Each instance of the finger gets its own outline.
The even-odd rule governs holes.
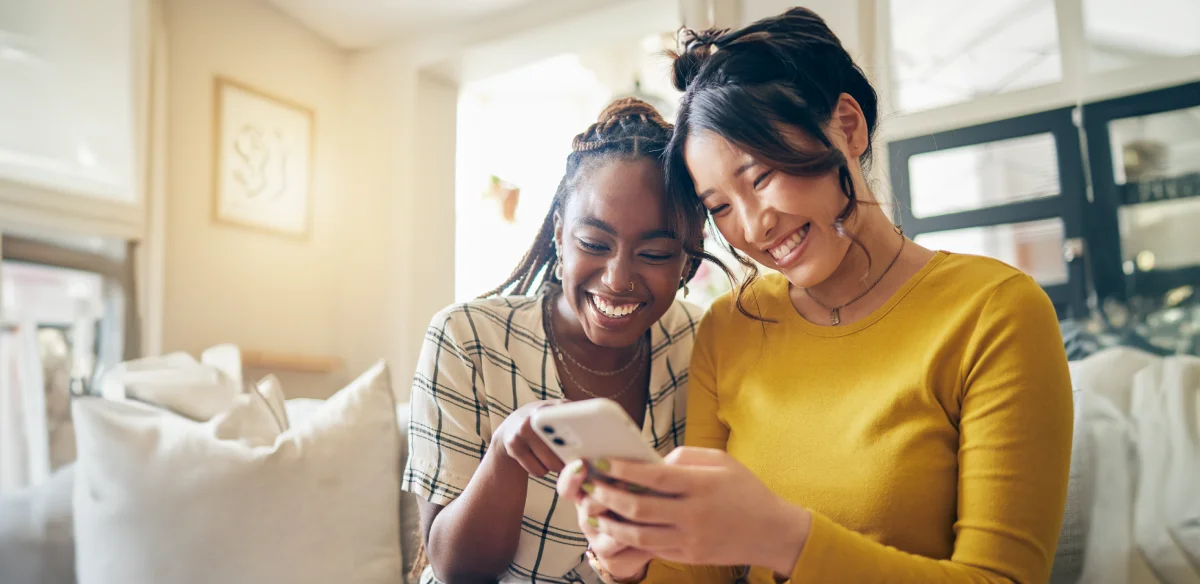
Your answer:
[[[522,436],[528,444],[533,454],[536,456],[543,466],[551,472],[559,472],[565,467],[561,460],[540,437],[536,436],[532,428],[527,426],[528,433],[522,431]]]
[[[582,499],[583,493],[581,487],[587,478],[587,468],[585,463],[580,460],[576,460],[567,465],[560,473],[557,482],[557,491],[560,496],[568,499],[577,503]]]
[[[596,517],[609,513],[611,510],[585,494],[581,497],[577,503],[578,508],[587,516]],[[591,489],[592,488],[589,484],[585,489]]]
[[[631,549],[627,546],[616,541],[610,536],[596,532],[593,537],[589,537],[589,546],[597,556],[602,559],[609,559],[624,551]]]
[[[677,466],[655,463],[646,463],[618,460],[597,460],[592,464],[597,470],[614,479],[651,489],[661,494],[668,495],[678,495],[688,493],[693,484],[691,472],[686,466]]]
[[[531,475],[537,477],[543,477],[548,473],[548,469],[542,464],[536,455],[530,449],[527,442],[520,440],[515,440],[510,444],[506,445],[506,449],[510,456],[514,459]]]
[[[668,465],[705,466],[709,467],[720,466],[726,466],[729,456],[725,451],[717,449],[684,446],[675,449],[664,459]]]
[[[684,509],[684,503],[678,499],[645,494],[633,493],[619,486],[596,483],[589,489],[584,488],[591,491],[584,500],[590,505],[598,505],[611,511],[627,520],[645,524],[668,525],[675,525],[680,514]]]
[[[595,518],[594,526],[600,534],[607,535],[620,544],[651,552],[681,547],[682,532],[674,527],[619,522],[605,517]]]

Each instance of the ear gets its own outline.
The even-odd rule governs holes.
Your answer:
[[[835,137],[844,148],[849,158],[858,159],[866,152],[869,142],[868,132],[865,117],[858,102],[847,93],[842,93],[839,97],[831,118],[830,126],[832,131],[837,133]]]
[[[554,225],[553,238],[554,243],[561,249],[563,238],[563,227],[561,213],[556,211],[553,216]]]

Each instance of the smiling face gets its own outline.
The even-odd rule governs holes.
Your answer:
[[[596,345],[613,348],[630,346],[670,308],[684,272],[685,255],[681,245],[667,229],[662,170],[648,159],[606,161],[590,171],[557,219],[555,237],[562,255],[564,294],[585,335]]]
[[[689,136],[684,149],[684,158],[697,192],[723,237],[738,250],[763,265],[780,271],[795,287],[810,288],[826,281],[842,264],[853,241],[839,233],[836,225],[848,202],[836,171],[810,176],[791,175],[770,167],[716,133],[701,130]],[[865,148],[866,137],[860,120],[853,120],[857,107],[847,108],[846,121],[835,117],[828,134],[834,148],[840,149],[847,160],[855,161]],[[785,138],[797,149],[825,149],[823,145],[797,131],[784,131]],[[863,184],[861,167],[852,161],[849,165],[854,182]],[[856,213],[843,225],[847,231],[854,232]],[[868,191],[864,186],[856,189],[860,193]]]

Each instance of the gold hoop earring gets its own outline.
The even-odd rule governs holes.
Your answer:
[[[632,281],[631,280],[628,291],[632,293],[635,289],[635,283]]]

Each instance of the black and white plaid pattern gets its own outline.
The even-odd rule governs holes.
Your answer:
[[[514,410],[531,402],[564,397],[542,323],[543,295],[478,300],[449,307],[435,316],[426,334],[413,385],[409,431],[410,454],[401,488],[433,503],[445,506],[462,493],[481,461],[494,429]],[[530,479],[517,554],[500,582],[600,582],[583,559],[587,542],[578,527],[572,504],[559,500],[555,490],[556,474]],[[649,403],[642,435],[663,455],[684,443],[687,380],[695,330],[702,312],[697,306],[677,301],[652,329]],[[426,571],[421,583],[435,582],[430,569]]]

